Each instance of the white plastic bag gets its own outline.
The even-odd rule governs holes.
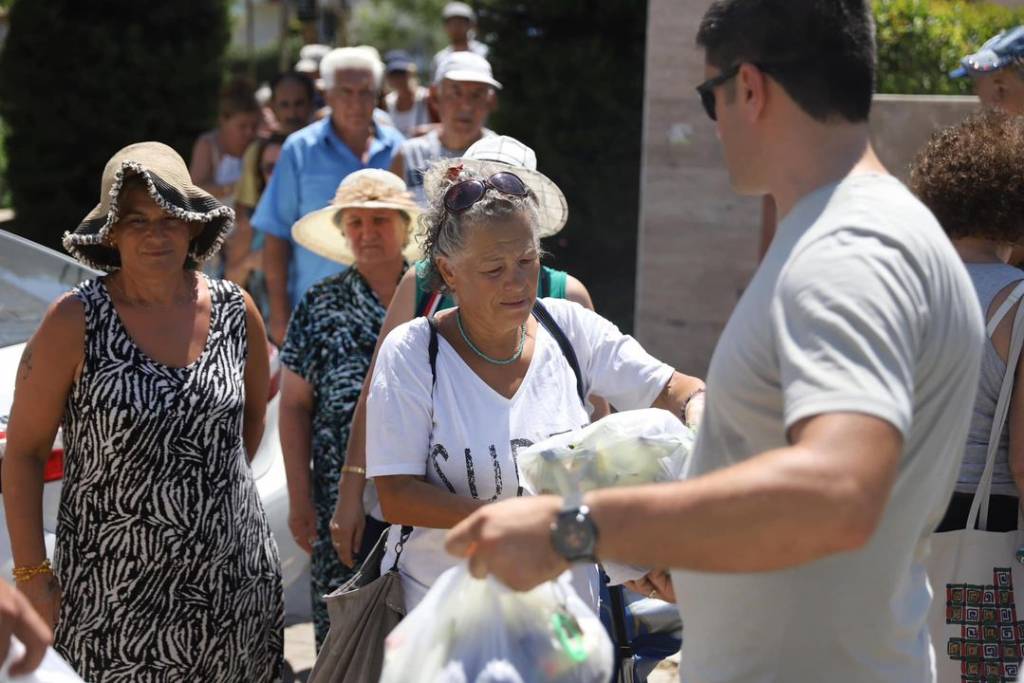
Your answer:
[[[604,488],[676,481],[680,479],[695,442],[695,434],[670,412],[653,408],[612,414],[577,431],[551,437],[520,452],[518,459],[520,474],[525,489],[532,494],[554,494],[566,496]],[[602,563],[612,586],[643,577],[649,570],[645,568],[615,563]]]
[[[471,577],[464,562],[442,574],[421,602],[388,636],[385,646],[385,660],[381,683],[604,683],[610,679],[613,669],[612,645],[599,619],[574,592],[568,580],[568,574],[525,593],[512,591],[493,578],[479,580]]]

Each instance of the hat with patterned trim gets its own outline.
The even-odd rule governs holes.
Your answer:
[[[194,184],[183,158],[170,147],[158,142],[142,142],[130,145],[117,152],[107,163],[103,171],[99,204],[83,219],[75,230],[64,234],[62,242],[65,249],[79,261],[89,266],[109,272],[119,269],[121,265],[119,252],[109,242],[110,231],[118,220],[120,192],[126,180],[135,175],[142,177],[149,195],[169,216],[190,222],[203,224],[203,230],[191,242],[189,250],[189,267],[197,266],[215,254],[234,223],[234,211]]]
[[[988,40],[979,51],[963,58],[959,67],[948,74],[952,78],[961,78],[967,76],[976,76],[994,72],[1014,64],[1021,65],[1024,61],[1024,26],[1019,26],[1009,30],[1005,30]]]

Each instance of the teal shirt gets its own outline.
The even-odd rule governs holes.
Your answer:
[[[538,282],[538,298],[549,298],[566,299],[566,294],[568,276],[566,272],[542,266]],[[425,261],[421,261],[416,264],[416,277],[417,287],[415,315],[419,316],[424,314],[424,310],[429,298],[433,292],[429,287],[425,272]],[[434,312],[454,307],[455,303],[450,295],[444,294]]]

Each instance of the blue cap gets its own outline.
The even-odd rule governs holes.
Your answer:
[[[965,76],[991,73],[1012,64],[1024,62],[1024,25],[1000,33],[986,42],[979,51],[962,59],[961,66],[949,74],[951,78],[961,78]]]
[[[384,57],[387,72],[408,72],[415,68],[415,62],[409,53],[403,50],[398,49],[387,52]]]

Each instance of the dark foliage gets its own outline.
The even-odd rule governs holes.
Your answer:
[[[17,0],[10,9],[10,31],[0,55],[0,112],[8,129],[6,147],[8,158],[7,178],[17,215],[17,231],[34,240],[56,248],[62,233],[73,227],[97,201],[101,171],[109,156],[128,143],[155,139],[171,145],[187,158],[196,135],[215,124],[218,91],[222,75],[222,56],[230,36],[226,0],[177,0],[170,2],[47,0]]]

